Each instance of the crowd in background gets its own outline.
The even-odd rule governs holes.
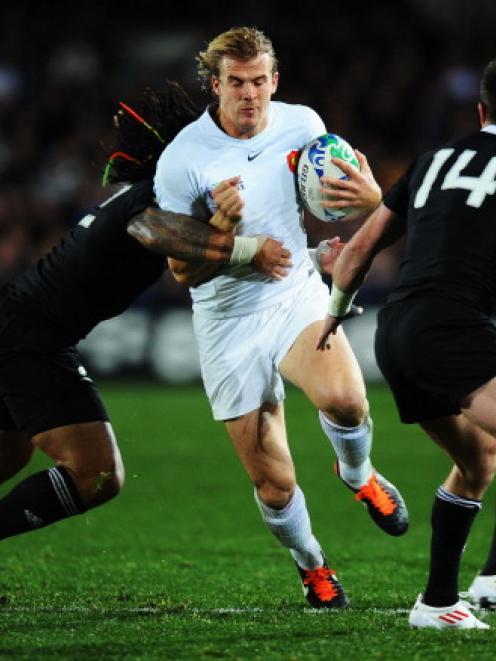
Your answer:
[[[338,133],[366,154],[380,184],[386,189],[416,155],[478,126],[475,106],[478,96],[478,82],[483,63],[496,56],[491,50],[493,29],[478,15],[477,28],[460,13],[460,20],[443,20],[446,3],[438,2],[438,15],[432,15],[432,2],[373,2],[365,13],[358,2],[345,7],[331,3],[325,13],[282,14],[277,3],[260,5],[249,20],[246,11],[231,9],[227,20],[202,5],[179,8],[167,2],[114,4],[101,2],[96,10],[53,3],[21,3],[0,10],[0,285],[46,253],[64,231],[113,191],[101,187],[101,177],[106,158],[103,147],[112,145],[112,117],[119,99],[131,101],[146,85],[159,86],[166,78],[179,79],[201,107],[209,101],[209,95],[201,93],[195,74],[195,55],[213,36],[227,28],[242,24],[256,25],[272,38],[280,63],[279,100],[310,105],[321,114],[330,132]],[[382,254],[362,292],[364,302],[381,302],[395,274],[401,247]],[[188,303],[188,294],[168,278],[141,299],[140,305],[157,306]],[[310,242],[339,232],[344,239],[357,227],[310,222]]]

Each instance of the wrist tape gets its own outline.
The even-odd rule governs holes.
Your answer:
[[[259,235],[254,237],[235,236],[233,247],[230,259],[230,264],[236,265],[245,264],[249,264],[252,260],[254,256],[262,246],[268,237],[264,235]]]
[[[337,318],[345,316],[350,310],[357,292],[351,293],[344,292],[333,284],[329,301],[328,314]]]

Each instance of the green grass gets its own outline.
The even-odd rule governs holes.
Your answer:
[[[411,530],[399,540],[381,533],[330,470],[332,455],[311,406],[293,389],[287,394],[287,416],[289,436],[299,480],[307,499],[315,532],[353,601],[350,611],[323,613],[307,610],[290,557],[265,530],[253,501],[252,489],[228,441],[222,425],[212,421],[205,396],[200,389],[169,389],[156,385],[114,386],[102,388],[127,466],[127,486],[119,498],[100,509],[40,531],[2,542],[0,558],[0,655],[6,658],[129,659],[366,659],[493,659],[496,640],[496,615],[487,615],[495,630],[445,633],[409,630],[406,612],[425,583],[428,557],[430,507],[435,489],[448,472],[449,462],[416,428],[399,425],[389,392],[382,388],[370,388],[369,396],[375,422],[374,460],[380,471],[401,487],[411,512]],[[463,562],[461,586],[464,590],[484,560],[492,532],[494,514],[490,492],[486,509],[479,517]],[[28,471],[47,465],[43,457],[37,457]]]

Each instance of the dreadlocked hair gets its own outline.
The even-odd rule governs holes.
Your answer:
[[[115,118],[117,137],[116,143],[104,148],[108,158],[103,178],[103,184],[112,183],[134,182],[154,177],[157,161],[164,148],[177,134],[184,127],[199,117],[200,112],[186,92],[176,81],[166,81],[165,89],[159,91],[148,88],[144,89],[143,98],[132,105],[121,102]]]

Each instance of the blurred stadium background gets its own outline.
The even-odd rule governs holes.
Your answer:
[[[3,3],[0,14],[0,286],[47,251],[70,226],[112,191],[100,187],[105,155],[100,145],[112,143],[112,117],[119,99],[132,100],[146,85],[159,86],[167,78],[178,79],[202,107],[210,98],[200,93],[195,70],[195,54],[217,33],[238,24],[257,25],[272,38],[280,60],[281,84],[276,99],[311,105],[321,114],[329,130],[342,135],[366,154],[381,185],[386,189],[417,154],[476,126],[475,104],[478,94],[478,80],[483,63],[495,56],[496,3],[491,0],[428,0],[378,1],[366,6],[361,3],[310,3],[290,11],[282,3],[253,1],[220,7],[207,3],[142,2],[46,3]],[[102,375],[148,374],[173,383],[198,380],[198,364],[190,327],[189,294],[167,275],[123,316],[98,328],[82,346],[91,372]],[[366,318],[349,326],[350,336],[368,379],[379,379],[371,351],[376,306],[382,302],[396,272],[401,245],[380,256],[360,295],[367,310]],[[345,239],[356,227],[310,223],[310,243],[337,232]]]

